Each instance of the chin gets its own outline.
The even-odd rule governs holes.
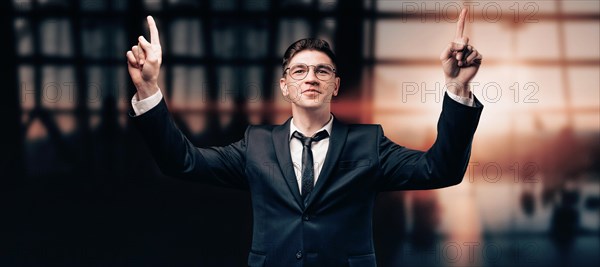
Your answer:
[[[318,109],[322,108],[328,104],[323,102],[322,100],[308,99],[301,99],[303,100],[294,103],[298,108],[309,109]]]

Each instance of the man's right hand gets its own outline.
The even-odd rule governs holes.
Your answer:
[[[159,34],[154,19],[148,15],[147,20],[150,32],[150,43],[142,36],[138,36],[138,45],[133,46],[131,50],[126,53],[129,74],[137,90],[138,101],[151,96],[159,90],[158,83],[158,79],[160,68],[162,61],[162,52],[159,38]]]

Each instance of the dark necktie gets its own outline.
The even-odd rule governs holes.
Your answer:
[[[303,145],[302,156],[302,166],[301,170],[302,180],[302,191],[301,193],[305,201],[307,197],[312,190],[314,185],[314,177],[313,156],[311,148],[311,142],[317,142],[325,138],[330,137],[326,130],[322,130],[314,135],[313,137],[306,137],[302,134],[295,130],[292,135],[293,137],[299,139]]]

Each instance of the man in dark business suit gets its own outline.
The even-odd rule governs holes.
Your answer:
[[[144,137],[161,170],[169,175],[216,185],[238,188],[251,191],[253,214],[253,238],[248,260],[248,266],[376,266],[372,234],[372,216],[375,197],[380,191],[442,188],[460,183],[468,163],[472,139],[483,107],[471,93],[468,84],[478,70],[482,57],[462,35],[467,10],[463,10],[458,21],[456,40],[450,43],[441,56],[447,87],[438,127],[438,136],[433,146],[426,152],[412,150],[398,145],[386,138],[380,125],[347,125],[336,119],[330,112],[330,99],[339,93],[340,79],[335,72],[335,56],[326,42],[316,39],[302,39],[291,45],[285,53],[280,86],[283,95],[291,101],[293,116],[282,125],[249,126],[242,140],[223,147],[198,148],[193,146],[177,128],[170,115],[157,83],[161,59],[158,31],[152,17],[147,17],[151,35],[151,42],[140,36],[138,46],[134,46],[127,54],[129,73],[138,91],[132,100],[135,115],[132,119]]]

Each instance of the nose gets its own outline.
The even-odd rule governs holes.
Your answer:
[[[306,82],[310,82],[317,83],[319,81],[316,75],[316,68],[312,66],[309,66],[307,76],[306,75],[305,80]]]

